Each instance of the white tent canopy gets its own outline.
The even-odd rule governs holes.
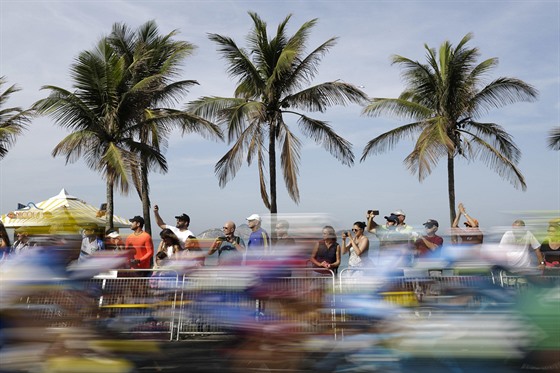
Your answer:
[[[81,226],[94,224],[101,228],[105,226],[106,217],[99,213],[99,209],[71,195],[63,188],[59,194],[36,204],[29,203],[26,207],[10,212],[2,216],[2,223],[8,228],[49,226],[53,224],[59,224],[77,226]],[[114,228],[119,228],[130,227],[129,220],[113,215]]]

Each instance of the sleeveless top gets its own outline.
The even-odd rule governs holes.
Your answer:
[[[541,252],[544,257],[544,261],[555,266],[560,266],[560,248],[556,250],[552,249],[549,244],[548,240],[546,240],[541,244],[540,249]]]
[[[320,241],[319,242],[319,247],[316,256],[316,260],[320,262],[325,261],[328,263],[332,263],[336,262],[336,247],[338,246],[338,242],[335,241],[330,247],[327,247],[324,241],[322,240]]]

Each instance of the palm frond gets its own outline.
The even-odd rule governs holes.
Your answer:
[[[387,115],[394,116],[398,118],[420,120],[429,118],[435,115],[434,111],[430,108],[418,103],[405,99],[400,98],[396,99],[386,98],[374,98],[372,102],[363,109],[362,114],[373,117],[377,117],[383,115]]]
[[[521,188],[524,192],[527,188],[527,186],[524,177],[521,172],[517,167],[516,164],[506,157],[497,149],[490,144],[479,137],[473,137],[471,141],[478,146],[478,150],[476,153],[477,158],[499,175],[502,179],[506,179],[508,181],[517,189]]]
[[[552,129],[551,129],[549,133],[548,143],[548,147],[553,150],[560,150],[560,127],[556,127]]]
[[[493,81],[478,92],[472,99],[472,115],[475,119],[486,113],[493,108],[499,108],[509,104],[526,101],[531,102],[535,100],[538,96],[538,91],[532,86],[518,79],[512,78],[502,77]]]
[[[281,104],[285,107],[289,107],[298,108],[314,112],[316,111],[323,112],[329,107],[337,105],[345,106],[351,103],[362,104],[368,103],[368,98],[366,94],[354,85],[338,81],[328,82],[313,86],[286,97]]]
[[[322,146],[332,155],[343,164],[350,166],[354,164],[354,155],[351,149],[352,144],[334,132],[331,126],[329,126],[327,122],[310,118],[302,114],[294,113],[299,116],[298,123],[300,128],[304,134],[314,140],[318,144]]]
[[[363,151],[360,161],[362,162],[369,156],[383,153],[392,150],[398,142],[405,138],[413,138],[414,133],[421,131],[424,124],[423,122],[414,122],[399,127],[384,133],[369,141]]]
[[[298,182],[299,166],[301,155],[301,149],[302,145],[300,141],[289,129],[287,125],[282,121],[278,123],[279,131],[279,144],[281,148],[281,165],[285,184],[289,195],[295,203],[299,203],[300,199],[299,193]]]

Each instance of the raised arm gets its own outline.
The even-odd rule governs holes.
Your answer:
[[[367,226],[366,225],[366,230],[371,233],[376,234],[377,229],[378,225],[373,219],[375,218],[375,215],[372,213],[368,212],[366,216]]]
[[[452,228],[458,228],[459,226],[459,222],[460,218],[463,213],[464,209],[462,203],[459,203],[458,208],[458,210],[455,218],[452,224]]]
[[[153,212],[154,210],[154,215],[156,219],[156,223],[161,229],[165,229],[166,225],[166,224],[161,217],[159,213],[159,209],[158,205],[154,205]]]

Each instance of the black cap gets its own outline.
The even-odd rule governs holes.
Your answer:
[[[384,218],[388,221],[389,221],[393,222],[398,223],[398,216],[396,215],[391,214],[390,216],[385,216]]]
[[[145,222],[143,217],[139,216],[135,216],[132,218],[128,220],[131,222],[137,222],[141,224],[142,225],[144,225],[144,221]]]
[[[175,215],[175,219],[185,221],[189,223],[190,223],[190,218],[187,214],[183,213],[182,215],[176,216]]]
[[[426,222],[422,224],[427,227],[431,227],[435,226],[439,227],[439,223],[435,220],[434,219],[430,219]]]

